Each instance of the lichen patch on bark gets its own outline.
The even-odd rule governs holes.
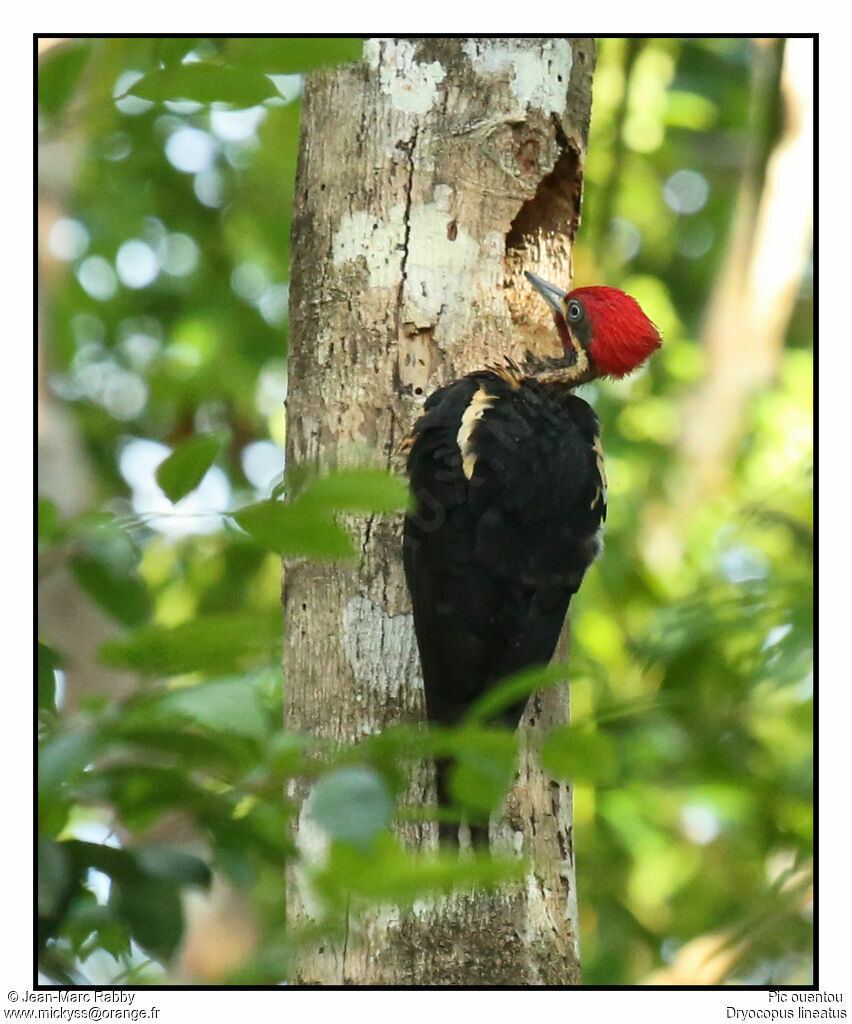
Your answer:
[[[365,44],[365,57],[371,69],[378,72],[382,93],[389,97],[392,104],[399,111],[416,114],[424,114],[433,108],[438,98],[438,86],[447,75],[443,67],[439,62],[420,63],[416,58],[416,46],[407,39],[370,39]]]
[[[423,204],[411,210],[409,225],[408,256],[406,263],[406,279],[402,305],[402,318],[419,328],[437,326],[440,318],[466,317],[466,302],[472,292],[472,279],[476,269],[480,248],[478,241],[464,228],[457,224],[452,245],[447,245],[447,207],[444,201]],[[441,327],[444,333],[452,329],[449,322],[444,320]]]
[[[343,213],[332,241],[332,260],[336,267],[350,261],[363,259],[367,269],[370,288],[392,288],[398,284],[402,259],[401,242],[404,230],[405,205],[397,204],[388,210],[386,220],[377,220],[376,215],[365,210]]]
[[[419,674],[419,663],[412,614],[390,615],[377,603],[361,595],[355,595],[347,601],[342,613],[340,633],[341,643],[352,672],[356,701],[362,704],[366,693],[373,692],[380,700],[387,696],[398,699],[403,681]]]
[[[572,42],[565,38],[554,38],[543,43],[540,50],[533,51],[525,47],[522,40],[472,39],[465,42],[463,48],[476,72],[485,76],[507,77],[511,92],[524,112],[529,108],[539,108],[547,113],[564,111],[567,88],[573,64]]]

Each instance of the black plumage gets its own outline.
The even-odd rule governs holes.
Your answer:
[[[543,383],[509,368],[472,373],[433,393],[414,428],[407,466],[417,507],[405,517],[404,562],[422,665],[429,721],[454,725],[487,689],[524,668],[546,664],[552,656],[571,598],[600,549],[600,527],[605,514],[606,491],[596,417],[590,406],[563,384]],[[524,709],[519,703],[502,713],[501,722],[514,729]],[[446,764],[439,767],[439,800],[447,803]]]

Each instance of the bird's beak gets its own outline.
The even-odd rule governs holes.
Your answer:
[[[525,276],[544,299],[554,312],[564,317],[562,302],[567,295],[567,292],[550,283],[533,273],[525,271]]]

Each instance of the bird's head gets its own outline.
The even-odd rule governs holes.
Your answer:
[[[525,272],[525,276],[553,310],[555,324],[563,346],[564,358],[547,361],[548,366],[534,376],[544,379],[563,380],[567,383],[580,384],[602,376],[622,377],[639,367],[661,344],[660,334],[633,297],[615,288],[602,286],[584,287],[567,292],[545,281],[533,273]]]

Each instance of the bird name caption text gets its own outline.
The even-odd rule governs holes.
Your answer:
[[[740,1008],[730,1005],[726,1006],[726,1019],[733,1021],[762,1021],[820,1019],[846,1019],[847,1012],[843,1005],[846,1001],[843,993],[835,992],[804,990],[786,991],[772,989],[766,993],[770,1006],[763,1008]]]

